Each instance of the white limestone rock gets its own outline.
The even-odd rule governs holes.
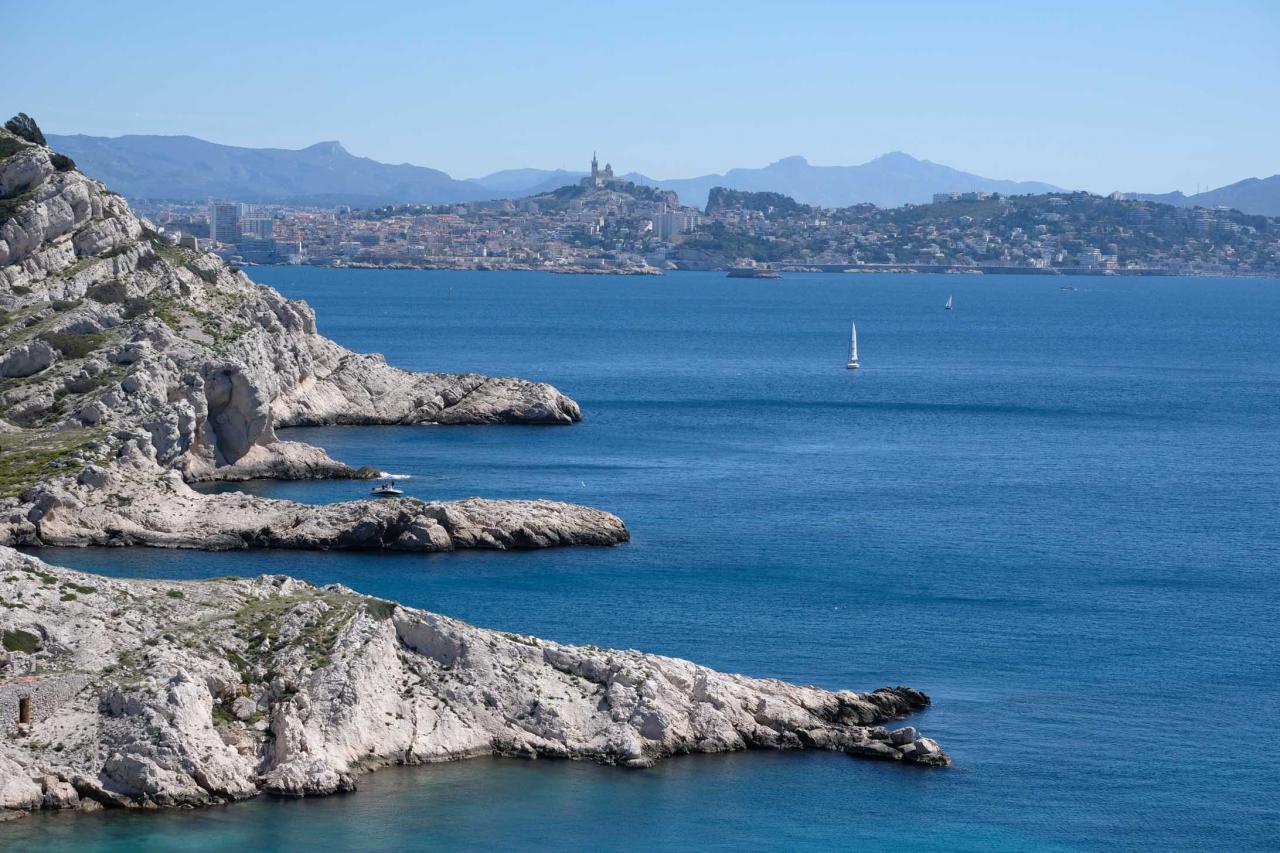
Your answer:
[[[13,346],[0,357],[0,376],[4,377],[19,378],[31,376],[49,368],[56,359],[56,351],[45,341],[39,340]]]
[[[0,628],[42,631],[43,647],[29,657],[42,689],[54,695],[26,734],[0,739],[0,809],[25,810],[66,805],[66,792],[51,797],[49,776],[72,782],[80,799],[121,807],[191,805],[241,799],[262,791],[311,796],[352,789],[362,772],[388,764],[417,764],[485,755],[566,758],[645,768],[670,755],[748,749],[822,749],[927,766],[947,766],[950,758],[928,737],[895,748],[880,723],[928,706],[928,697],[905,686],[864,693],[836,692],[717,672],[684,660],[631,651],[572,646],[474,627],[444,616],[364,596],[337,584],[321,588],[282,576],[200,582],[121,580],[60,569],[0,546],[0,598],[13,606],[0,611]],[[56,754],[40,747],[54,739],[67,747]],[[10,677],[15,662],[5,661],[0,680]]]
[[[21,811],[39,809],[43,804],[43,793],[39,783],[32,780],[27,767],[5,754],[0,754],[0,811],[5,810]]]

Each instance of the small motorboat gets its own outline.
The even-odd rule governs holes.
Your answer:
[[[371,489],[371,494],[378,497],[398,497],[404,494],[403,490],[399,489],[394,485],[393,481],[388,480],[379,483]]]

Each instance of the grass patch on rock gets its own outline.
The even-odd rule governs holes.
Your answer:
[[[0,161],[31,146],[15,137],[7,134],[0,134]]]
[[[39,635],[20,629],[4,630],[0,637],[0,641],[6,651],[15,652],[33,653],[40,650],[42,646],[42,641]]]
[[[103,428],[95,428],[56,430],[24,430],[13,433],[0,433],[0,497],[16,497],[32,485],[42,480],[79,470],[86,463],[78,454],[79,450],[91,453],[97,449],[94,445],[106,434]]]
[[[83,358],[100,349],[108,339],[108,335],[102,332],[80,333],[67,330],[43,332],[38,338],[49,344],[60,352],[64,358],[71,359]]]

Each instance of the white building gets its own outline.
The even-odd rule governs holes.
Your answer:
[[[676,235],[689,232],[702,223],[702,216],[694,212],[679,210],[669,210],[655,216],[653,220],[654,235],[661,240],[667,240]]]

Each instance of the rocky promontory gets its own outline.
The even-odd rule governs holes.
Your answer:
[[[70,160],[49,149],[34,122],[20,115],[0,130],[0,544],[130,544],[175,547],[366,547],[432,550],[619,543],[629,538],[623,522],[607,513],[562,503],[471,501],[449,504],[406,500],[314,506],[228,494],[204,495],[186,486],[197,481],[354,476],[355,470],[315,447],[280,438],[278,428],[328,424],[571,424],[581,419],[579,405],[549,385],[509,377],[411,372],[391,366],[380,356],[354,353],[319,334],[312,309],[252,280],[210,253],[179,247],[130,210],[124,199],[81,174]]]
[[[670,755],[755,748],[840,750],[850,755],[929,767],[951,763],[936,743],[907,726],[890,732],[882,724],[930,704],[925,694],[903,686],[856,694],[720,673],[686,661],[625,650],[578,647],[479,628],[334,585],[318,587],[283,576],[180,582],[113,579],[50,566],[7,545],[138,545],[197,548],[357,548],[422,551],[616,544],[630,537],[619,518],[601,510],[550,501],[363,500],[316,506],[237,493],[202,494],[191,487],[200,481],[360,476],[319,448],[280,438],[278,428],[322,424],[571,424],[582,417],[577,404],[547,384],[470,374],[412,373],[348,350],[318,334],[312,310],[226,266],[214,255],[178,247],[66,158],[49,150],[34,123],[21,116],[0,130],[0,734],[0,818],[42,809],[202,805],[273,793],[311,796],[352,789],[359,773],[384,765],[425,763],[486,755],[583,759],[641,768]]]
[[[722,673],[682,660],[625,650],[573,646],[484,629],[335,586],[318,587],[282,576],[188,582],[123,580],[61,569],[0,546],[0,637],[0,814],[38,809],[197,805],[241,799],[263,792],[311,796],[352,789],[359,773],[389,764],[419,764],[487,755],[581,759],[640,768],[676,754],[753,749],[818,749],[930,768],[951,762],[935,742],[907,726],[890,732],[881,724],[929,705],[926,695],[904,686],[853,694]]]

